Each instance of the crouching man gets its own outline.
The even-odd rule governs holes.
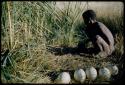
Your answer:
[[[111,55],[114,50],[114,39],[112,34],[110,30],[102,23],[96,20],[96,13],[92,10],[89,10],[85,11],[82,15],[82,16],[84,20],[85,25],[86,23],[86,27],[85,31],[89,39],[92,43],[93,45],[93,49],[90,50],[93,50],[94,54],[100,55],[102,57],[106,57],[110,55]]]

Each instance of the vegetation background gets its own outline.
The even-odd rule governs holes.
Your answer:
[[[53,81],[60,72],[65,70],[68,71],[73,71],[78,68],[82,68],[84,69],[89,66],[93,66],[96,68],[108,65],[109,64],[114,64],[118,66],[120,70],[119,74],[116,78],[116,80],[120,79],[124,69],[123,56],[124,52],[123,37],[124,30],[123,25],[123,18],[124,20],[123,12],[123,8],[124,4],[121,2],[74,2],[55,2],[27,1],[9,1],[7,2],[2,2],[1,31],[1,79],[2,83],[54,83]],[[58,47],[76,47],[80,41],[84,43],[87,39],[87,37],[83,29],[85,28],[84,22],[82,18],[82,13],[88,9],[92,9],[96,11],[97,15],[97,20],[103,23],[110,29],[113,34],[115,41],[115,52],[109,57],[105,59],[97,59],[86,54],[82,56],[78,55],[69,54],[61,55],[57,55],[53,54],[47,50],[47,46]],[[107,83],[101,81],[97,79],[94,83]],[[76,83],[72,78],[71,83]],[[87,79],[85,83],[88,83]],[[114,77],[113,79],[110,81],[113,81]],[[85,45],[88,46],[90,45]]]

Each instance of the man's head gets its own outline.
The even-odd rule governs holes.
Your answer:
[[[96,19],[96,13],[92,10],[88,10],[86,11],[82,14],[85,24],[87,25],[94,22]]]

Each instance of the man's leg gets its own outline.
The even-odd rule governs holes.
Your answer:
[[[112,55],[110,54],[112,53],[109,45],[105,42],[103,38],[98,35],[96,37],[97,41],[96,42],[101,52],[98,54],[103,57],[107,57],[108,55]]]

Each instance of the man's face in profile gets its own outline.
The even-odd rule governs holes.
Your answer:
[[[87,26],[89,24],[90,20],[86,18],[83,17],[84,22]]]

